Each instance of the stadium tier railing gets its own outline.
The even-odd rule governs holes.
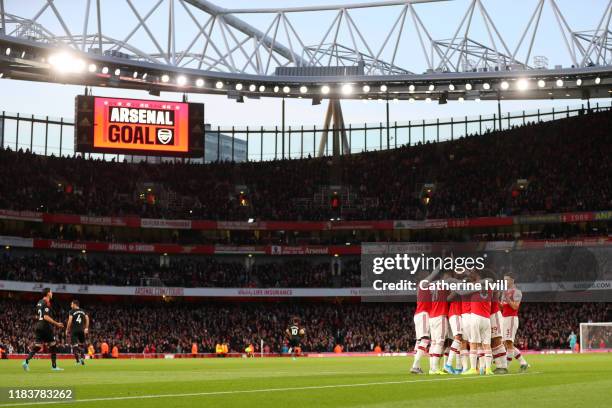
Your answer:
[[[349,150],[340,152],[346,154],[390,149],[419,143],[447,141],[469,135],[479,135],[487,132],[507,129],[514,126],[521,126],[533,122],[548,121],[580,115],[586,112],[600,112],[612,109],[612,103],[598,103],[543,111],[536,110],[483,115],[430,120],[413,120],[406,122],[393,121],[375,123],[351,124],[343,129],[347,135]],[[213,126],[206,130],[216,139],[214,146],[210,146],[211,141],[205,142],[204,162],[212,162],[221,160],[244,161],[262,161],[286,158],[293,159],[316,155],[318,146],[324,133],[324,128],[313,126],[266,127],[262,126],[229,127]],[[74,156],[74,119],[52,117],[2,111],[0,118],[0,146],[4,148],[29,150],[38,154],[62,156]],[[100,158],[106,160],[143,160],[142,156],[128,156],[88,153],[87,157]],[[226,147],[222,152],[222,139],[230,141]],[[331,153],[331,143],[327,143],[326,156]]]
[[[560,224],[607,221],[612,220],[612,211],[590,211],[526,215],[477,217],[469,218],[449,218],[418,220],[397,220],[321,221],[276,221],[260,220],[251,222],[247,221],[221,221],[197,219],[161,219],[143,218],[136,216],[93,216],[81,214],[62,214],[0,209],[0,219],[51,224],[86,225],[148,229],[212,230],[227,231],[239,230],[264,231],[293,230],[313,231],[358,230],[434,230],[450,228],[467,228],[504,227],[514,225],[541,224]]]
[[[361,254],[361,244],[357,243],[349,245],[273,245],[269,244],[251,245],[202,244],[194,245],[186,245],[162,243],[122,242],[80,241],[73,240],[32,238],[17,236],[0,235],[0,245],[9,248],[21,248],[41,250],[58,250],[112,253],[190,255],[257,255],[280,256],[332,256],[337,255],[348,256]],[[505,248],[510,245],[515,246],[519,243],[521,248],[539,248],[543,246],[561,246],[580,247],[589,246],[612,247],[612,237],[595,236],[590,237],[543,239],[523,239],[512,241],[482,241],[481,245],[495,249],[497,244]]]

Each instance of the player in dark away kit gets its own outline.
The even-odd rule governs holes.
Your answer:
[[[66,328],[66,339],[70,339],[70,342],[77,364],[85,365],[84,358],[85,354],[84,350],[85,344],[85,338],[88,333],[89,327],[89,317],[85,311],[80,308],[79,301],[75,299],[71,303],[71,308]]]
[[[305,334],[305,331],[303,327],[300,327],[300,320],[298,317],[294,317],[290,325],[286,330],[286,335],[288,339],[289,345],[289,351],[294,359],[301,354],[301,343],[302,339]]]
[[[52,371],[62,371],[63,369],[59,368],[56,363],[57,355],[56,341],[53,331],[54,326],[61,329],[64,328],[64,324],[54,320],[51,316],[51,301],[53,294],[50,288],[44,288],[42,292],[43,297],[36,305],[36,317],[37,321],[35,325],[35,341],[33,346],[22,366],[25,371],[29,371],[29,362],[37,352],[42,351],[44,345],[46,345],[51,355]]]

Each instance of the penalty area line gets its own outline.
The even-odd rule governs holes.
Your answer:
[[[42,401],[26,403],[20,403],[0,404],[0,408],[5,407],[12,407],[42,405],[71,404],[79,403],[136,400],[171,398],[196,397],[203,396],[215,396],[273,392],[301,391],[308,390],[319,390],[341,388],[349,388],[390,385],[396,385],[417,383],[449,381],[472,380],[498,378],[503,378],[511,376],[524,376],[542,374],[542,372],[528,372],[526,373],[518,373],[490,376],[455,376],[410,380],[390,381],[344,384],[335,384],[315,386],[290,387],[282,388],[270,388],[245,390],[212,391],[206,392],[144,395],[129,396],[106,397],[83,399],[78,399],[62,401]]]

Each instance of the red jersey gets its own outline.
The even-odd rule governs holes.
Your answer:
[[[462,304],[461,300],[453,300],[449,305],[448,316],[462,315]]]
[[[516,302],[520,302],[522,298],[522,293],[518,288],[513,288],[508,290],[504,294],[504,301],[502,309],[502,315],[505,317],[514,316],[518,316],[518,309],[513,309],[507,302],[511,301]]]
[[[479,291],[472,294],[470,303],[471,313],[477,315],[487,318],[489,318],[491,314],[491,310],[492,292],[490,289],[485,291]]]
[[[491,315],[495,314],[500,311],[500,298],[502,294],[502,293],[498,291],[494,291],[496,292],[493,292],[491,307]]]
[[[431,291],[418,288],[417,291],[417,301],[416,306],[415,315],[424,312],[429,314],[432,304]]]
[[[462,308],[461,313],[464,314],[470,314],[471,312],[471,306],[470,299],[471,295],[462,295],[461,298],[461,306]]]
[[[449,295],[449,291],[445,290],[436,290],[430,293],[432,298],[431,308],[429,312],[429,317],[431,318],[441,316],[448,316],[449,306],[447,299]]]
[[[491,303],[491,315],[495,314],[500,311],[500,305],[498,301],[497,300],[493,300]]]

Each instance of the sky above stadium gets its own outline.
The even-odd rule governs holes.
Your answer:
[[[74,114],[74,96],[84,91],[82,86],[37,83],[0,79],[0,110],[57,117],[61,116],[71,118]],[[206,103],[207,121],[215,126],[247,125],[256,126],[272,126],[280,124],[281,103],[279,99],[246,100],[244,104],[238,104],[222,96],[198,95],[192,94],[189,101]],[[411,104],[405,100],[390,104],[390,121],[403,121],[434,118],[442,118],[497,113],[497,102],[451,102],[445,105],[418,103]],[[514,48],[536,5],[536,0],[503,1],[499,0],[482,0],[501,33],[510,33],[506,39],[510,48]],[[469,4],[468,0],[454,1],[415,6],[427,27],[432,30],[434,38],[451,38]],[[543,27],[536,38],[532,55],[545,55],[549,60],[549,68],[558,65],[569,66],[571,63],[550,6],[546,5],[542,15]],[[608,0],[558,0],[559,6],[573,30],[581,30],[596,27]],[[264,0],[218,0],[213,2],[225,8],[266,8],[359,3],[359,0],[286,0],[282,1]],[[321,125],[327,104],[311,106],[311,100],[288,99],[286,105],[287,125]],[[343,106],[346,123],[377,123],[385,120],[385,104],[375,101],[344,101]],[[380,39],[380,26],[388,27],[397,15],[397,10],[392,13],[384,9],[364,9],[353,13],[365,37],[374,36]],[[570,100],[556,101],[502,101],[502,111],[507,112],[542,108],[576,106],[583,102]],[[295,21],[300,33],[319,40],[334,15],[321,13],[321,17],[327,24],[316,25]],[[23,11],[22,15],[33,15],[43,3],[37,0],[26,1],[6,0],[7,9]],[[145,92],[94,88],[94,95],[127,97],[148,99],[153,98]],[[270,23],[270,15],[243,16],[245,20],[261,29]],[[422,54],[414,52],[415,61],[402,61],[409,70],[412,63],[423,68]],[[478,14],[474,19],[474,33],[484,29],[481,18]],[[119,13],[113,19],[113,24],[132,24]],[[162,93],[161,99],[179,100],[181,95],[177,93]]]

